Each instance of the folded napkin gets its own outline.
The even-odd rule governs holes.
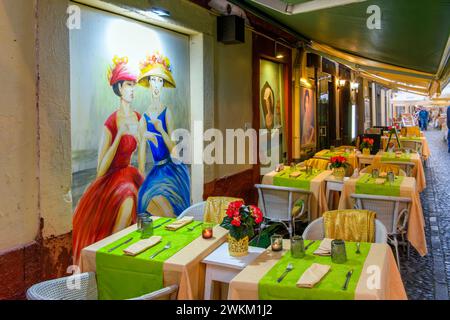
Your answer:
[[[294,177],[295,178],[301,175],[302,174],[298,171],[297,171],[290,173],[290,177]]]
[[[387,177],[387,172],[382,172],[378,175],[381,177]]]
[[[176,220],[170,224],[164,227],[168,230],[174,231],[190,223],[194,220],[194,217],[190,216],[187,216],[180,219]]]
[[[321,242],[321,243],[318,249],[315,250],[313,254],[323,256],[330,256],[331,254],[331,243],[332,239],[328,238],[324,238]]]
[[[135,256],[160,242],[162,238],[161,236],[153,236],[147,239],[143,239],[131,245],[122,251],[127,255]]]
[[[375,184],[383,184],[387,181],[386,180],[382,178],[378,178],[376,179],[375,180]]]
[[[313,288],[315,284],[316,284],[321,281],[322,278],[330,271],[331,267],[330,265],[326,265],[315,263],[313,263],[302,275],[295,285],[298,287],[309,288]]]

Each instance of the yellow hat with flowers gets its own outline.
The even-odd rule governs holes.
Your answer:
[[[172,72],[172,67],[169,59],[158,52],[146,57],[146,60],[140,63],[140,74],[138,78],[138,83],[146,88],[150,87],[149,77],[154,76],[161,77],[164,81],[164,87],[175,88],[176,86],[175,80],[173,79]]]

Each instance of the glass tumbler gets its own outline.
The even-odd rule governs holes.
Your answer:
[[[147,239],[153,236],[153,231],[154,233],[153,226],[153,222],[152,217],[148,214],[147,214],[142,217],[142,222],[141,239]]]
[[[372,170],[372,177],[376,179],[379,178],[379,170],[375,168],[375,169]]]
[[[271,236],[271,247],[272,251],[281,251],[283,248],[283,239],[281,235],[275,235]]]
[[[342,264],[346,262],[347,260],[345,244],[346,243],[342,240],[336,239],[331,242],[331,258],[332,262],[338,264]]]
[[[138,232],[142,232],[143,226],[143,221],[144,217],[148,215],[147,213],[141,213],[137,214],[137,230]]]
[[[291,239],[291,256],[294,258],[302,258],[305,256],[304,241],[302,237],[300,236],[293,236]]]

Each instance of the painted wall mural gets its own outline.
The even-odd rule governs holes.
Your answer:
[[[161,29],[86,7],[82,7],[81,29],[71,31],[70,37],[71,59],[71,98],[73,202],[74,206],[73,227],[73,241],[74,263],[78,265],[81,249],[135,223],[138,212],[147,212],[153,215],[177,217],[191,203],[190,169],[187,165],[171,158],[170,154],[175,144],[170,138],[172,131],[178,128],[190,129],[189,44],[187,36]]]
[[[301,103],[300,107],[301,131],[301,144],[302,148],[310,146],[314,147],[316,143],[315,124],[315,120],[314,93],[313,89],[302,87],[301,90]]]
[[[271,152],[277,152],[279,155],[279,159],[283,159],[286,151],[286,143],[284,137],[284,108],[284,92],[283,65],[268,60],[260,59],[260,128],[268,130],[268,136],[267,141],[272,141],[273,129],[278,129],[280,140],[277,147],[270,145],[268,146]],[[261,174],[264,174],[273,170],[277,164],[273,163],[269,166],[265,166],[261,165]]]

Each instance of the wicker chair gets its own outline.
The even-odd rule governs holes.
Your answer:
[[[321,240],[325,238],[324,230],[323,217],[320,217],[307,226],[306,230],[305,228],[302,238],[306,240]],[[375,218],[375,243],[387,243],[387,232],[386,228],[381,221]],[[347,239],[342,239],[345,240]]]
[[[195,220],[199,221],[203,221],[204,217],[204,211],[206,203],[206,201],[204,201],[195,204],[189,207],[182,212],[177,218],[178,219],[179,219],[185,216],[193,216]]]
[[[364,168],[360,171],[361,174],[366,173],[373,173],[371,172],[375,169],[378,169],[380,173],[383,172],[393,171],[394,173],[395,174],[399,176],[406,176],[406,172],[395,165],[385,164],[387,163],[381,163],[383,164],[374,165],[370,165]]]
[[[309,222],[310,220],[310,204],[312,192],[296,188],[259,184],[254,185],[258,189],[259,199],[259,205],[264,215],[264,219],[274,222],[280,222],[285,226],[291,235],[295,233],[294,226],[296,221],[306,217]],[[261,227],[261,230],[268,225],[264,223]]]
[[[400,264],[398,248],[399,243],[406,247],[408,259],[409,257],[409,251],[410,247],[406,237],[411,203],[411,199],[402,197],[395,197],[359,194],[351,194],[350,196],[355,202],[355,209],[368,210],[376,212],[377,218],[383,223],[387,230],[388,238],[388,243],[394,246],[396,258],[399,269],[400,269]],[[398,237],[401,237],[401,242],[398,241]]]
[[[38,283],[29,288],[26,293],[27,300],[98,300],[98,293],[96,279],[96,274],[93,272],[88,272],[86,273],[82,273],[75,276],[71,276],[59,278]],[[134,298],[127,300],[152,300],[175,299],[178,291],[178,285],[174,285]],[[70,287],[75,280],[79,281],[80,289],[71,289]]]

